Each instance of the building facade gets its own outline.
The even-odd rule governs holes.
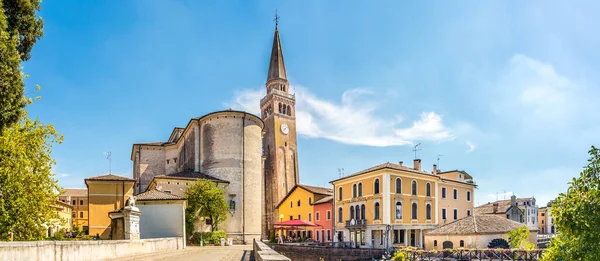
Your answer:
[[[322,219],[321,212],[326,215],[325,207],[327,202],[322,200],[332,196],[333,194],[332,189],[328,188],[298,184],[288,193],[277,206],[277,212],[279,215],[279,222],[291,220],[301,220],[313,223],[318,225],[322,223],[326,223],[326,219]],[[304,230],[298,231],[286,231],[288,232],[285,236],[290,237],[294,234],[299,237],[317,240],[316,232],[318,229],[321,234],[324,228],[326,232],[326,227],[320,226],[316,227],[308,227]],[[315,203],[321,201],[319,205],[318,224],[316,220],[317,218]],[[319,234],[319,239],[321,239],[323,235]]]
[[[333,232],[333,195],[331,195],[318,200],[313,203],[314,211],[314,222],[318,227],[315,228],[315,235],[314,240],[320,242],[332,242],[334,237]]]
[[[166,142],[155,142],[134,144],[132,150],[133,176],[136,181],[136,194],[145,191],[154,180],[162,191],[168,191],[182,196],[185,192],[185,188],[181,183],[192,182],[197,178],[208,177],[228,183],[225,187],[225,197],[228,202],[235,202],[235,208],[230,210],[230,215],[221,226],[228,236],[238,242],[248,242],[261,236],[261,224],[263,211],[261,207],[263,195],[262,138],[264,123],[259,117],[243,111],[226,110],[214,112],[200,117],[191,119],[185,128],[175,128]]]
[[[53,237],[57,232],[61,232],[61,230],[66,233],[72,231],[72,218],[73,206],[70,204],[63,201],[59,199],[53,204],[51,206],[55,211],[58,218],[44,224],[47,229],[47,237]]]
[[[438,172],[434,165],[433,172],[440,177],[437,188],[438,210],[438,219],[440,226],[468,216],[471,216],[474,210],[474,185],[472,177],[467,172],[455,170],[452,171]]]
[[[277,222],[278,218],[276,207],[287,194],[299,183],[298,164],[298,155],[296,133],[295,96],[290,91],[290,86],[287,77],[278,29],[276,25],[266,83],[266,96],[260,100],[261,117],[265,124],[265,132],[262,142],[262,146],[265,154],[264,171],[264,185],[265,189],[263,202],[265,211],[263,226],[264,237],[273,227],[273,222]]]
[[[544,234],[548,233],[547,230],[547,207],[540,207],[538,213],[538,219],[539,223],[538,224],[539,232],[540,234]]]
[[[473,197],[473,191],[476,185],[470,177],[464,180],[454,179],[452,173],[464,173],[464,171],[456,171],[438,174],[435,165],[432,172],[421,171],[421,161],[416,159],[413,168],[406,167],[402,164],[384,163],[345,177],[332,181],[334,188],[334,225],[336,233],[335,241],[351,241],[355,247],[374,248],[385,248],[395,245],[423,247],[424,232],[436,228],[443,217],[439,212],[440,209],[461,209],[466,216],[467,209],[473,209],[473,199],[467,200],[467,190]],[[440,206],[442,185],[449,189],[457,188],[457,193],[465,196],[450,200],[444,206]]]
[[[124,207],[127,200],[133,196],[133,188],[136,180],[128,178],[110,174],[86,178],[85,181],[88,192],[88,199],[89,215],[88,220],[90,236],[98,236],[102,239],[110,239],[111,225],[111,219],[107,213],[119,210]]]
[[[59,196],[59,200],[66,203],[73,205],[71,216],[72,220],[72,225],[77,227],[87,235],[89,229],[88,226],[88,193],[87,189],[65,189],[63,193]]]
[[[502,200],[481,205],[475,208],[475,214],[492,214],[506,217],[507,218],[524,224],[531,228],[539,228],[538,212],[538,208],[534,197],[524,198],[518,198],[514,195],[512,195],[510,200]]]

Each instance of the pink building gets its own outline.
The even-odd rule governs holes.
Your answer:
[[[319,226],[315,227],[315,234],[313,238],[315,241],[322,242],[332,242],[333,240],[333,196],[328,196],[317,201],[313,203],[314,210],[314,223]]]

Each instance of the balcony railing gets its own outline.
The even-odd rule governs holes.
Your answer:
[[[262,104],[264,100],[266,100],[269,94],[273,93],[290,99],[294,99],[295,98],[295,94],[291,94],[280,90],[275,89],[271,89],[267,95],[261,99],[260,103]]]
[[[347,220],[346,223],[346,228],[359,228],[366,227],[367,223],[366,219],[354,219],[350,220]]]

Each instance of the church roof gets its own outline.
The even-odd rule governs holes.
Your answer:
[[[103,175],[86,178],[85,181],[91,180],[96,181],[128,181],[135,182],[135,180],[130,178],[119,176],[111,174],[106,174],[108,175]]]
[[[472,215],[439,227],[425,234],[428,235],[464,235],[487,234],[503,234],[526,225],[497,215]],[[529,228],[530,231],[537,231],[537,228]]]
[[[186,198],[169,193],[154,189],[142,193],[137,195],[136,198],[139,201],[163,200],[183,200]]]
[[[267,81],[274,79],[283,79],[287,80],[287,77],[282,50],[280,40],[278,29],[276,28],[274,35],[273,45],[272,48],[269,67]]]
[[[191,170],[186,170],[188,171],[184,171],[165,175],[161,175],[154,177],[156,178],[177,179],[186,179],[190,180],[203,179],[211,180],[216,182],[225,183],[229,183],[229,181],[223,180],[210,175],[199,172],[198,172]]]

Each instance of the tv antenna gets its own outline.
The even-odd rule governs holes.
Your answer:
[[[440,163],[439,165],[440,157],[444,156],[445,155],[438,154],[437,157],[437,166],[439,170],[440,168]]]
[[[415,158],[413,159],[417,159],[417,151],[422,150],[418,147],[422,144],[420,143],[419,143],[415,145],[413,149],[413,150],[415,154]]]
[[[344,168],[338,168],[339,179],[340,178],[342,178],[344,174]]]
[[[109,174],[112,174],[111,169],[111,165],[112,161],[111,156],[111,152],[109,151],[105,153],[107,156],[107,158],[109,162]]]

